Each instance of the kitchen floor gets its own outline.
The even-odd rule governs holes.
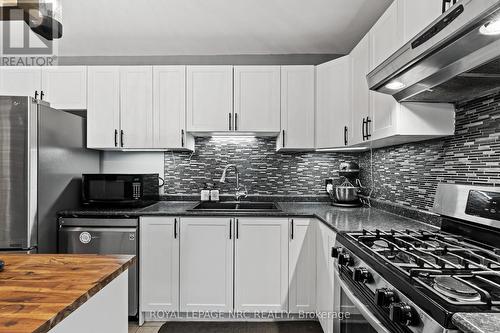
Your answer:
[[[140,327],[135,323],[129,323],[129,326],[128,333],[157,333],[162,325],[163,325],[163,322],[147,322],[149,323],[145,323],[142,327]]]

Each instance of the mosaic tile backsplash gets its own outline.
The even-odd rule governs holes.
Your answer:
[[[246,186],[250,195],[305,196],[325,196],[324,187],[324,179],[329,178],[338,178],[337,171],[340,163],[346,161],[357,161],[359,156],[352,154],[315,153],[282,153],[276,152],[276,138],[260,138],[215,137],[211,138],[196,138],[196,150],[193,154],[165,152],[165,195],[198,195],[205,183],[211,183],[221,190],[221,194],[234,194],[234,169],[229,170],[227,176],[227,183],[219,183],[223,168],[228,164],[236,164],[240,170],[240,183]]]
[[[456,116],[456,128],[454,136],[446,138],[379,149],[364,153],[360,157],[360,165],[363,170],[362,180],[374,189],[373,197],[382,200],[421,210],[431,210],[437,185],[439,182],[480,185],[500,186],[500,94],[492,96],[479,99],[458,106]],[[370,159],[372,163],[373,181],[370,181]]]

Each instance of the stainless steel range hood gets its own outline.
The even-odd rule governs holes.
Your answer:
[[[402,102],[449,102],[456,103],[469,100],[495,92],[500,90],[500,0],[463,0],[458,2],[441,16],[422,32],[370,73],[367,77],[370,89],[383,93],[393,95],[396,100]]]

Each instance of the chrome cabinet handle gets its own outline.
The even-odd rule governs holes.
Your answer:
[[[181,133],[181,147],[184,147],[185,144],[184,139],[184,131],[182,128]]]
[[[35,91],[35,99],[38,99],[38,91]]]
[[[229,230],[229,239],[232,239],[232,219],[230,219]]]
[[[291,219],[291,238],[293,241],[294,237],[294,221],[295,220]]]
[[[45,95],[43,91],[41,91],[40,94],[40,99],[43,100],[44,96]]]
[[[230,112],[229,114],[229,129],[231,132],[232,128],[232,116]]]
[[[348,128],[346,125],[344,128],[344,141],[346,147],[348,144]]]
[[[283,128],[282,133],[282,146],[285,147],[285,131]]]
[[[124,147],[124,131],[122,130],[121,129],[120,134],[121,147]]]
[[[234,128],[236,132],[238,129],[238,115],[236,112],[234,116],[235,117],[234,124]]]
[[[118,145],[118,131],[116,128],[114,131],[114,144],[116,148]]]

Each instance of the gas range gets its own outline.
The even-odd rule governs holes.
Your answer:
[[[380,332],[452,332],[456,330],[450,320],[455,312],[500,312],[500,188],[480,187],[441,184],[438,188],[434,210],[443,217],[441,229],[436,231],[412,230],[367,230],[341,233],[337,236],[336,247],[332,249],[332,256],[337,258],[336,269],[339,280],[361,303],[367,306],[380,325]]]

